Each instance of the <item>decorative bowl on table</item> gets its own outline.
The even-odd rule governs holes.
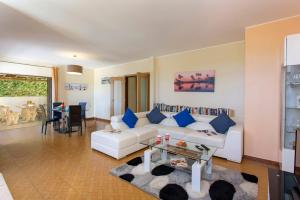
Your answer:
[[[187,143],[183,140],[178,140],[180,141],[176,142],[176,146],[181,147],[187,147]]]

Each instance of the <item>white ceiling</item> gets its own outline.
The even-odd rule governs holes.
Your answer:
[[[117,64],[145,58],[205,47],[244,39],[244,27],[300,14],[300,0],[294,0],[88,0],[0,0],[0,58],[20,62],[25,62],[33,64],[56,65],[63,65],[73,63],[79,64],[89,67],[99,67]],[[77,54],[77,58],[72,58],[73,53]]]

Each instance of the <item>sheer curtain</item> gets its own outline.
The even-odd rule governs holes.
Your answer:
[[[52,67],[52,73],[53,85],[54,93],[53,91],[54,97],[54,102],[58,101],[58,72],[59,68],[57,67]]]

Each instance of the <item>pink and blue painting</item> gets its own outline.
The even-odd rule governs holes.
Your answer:
[[[207,71],[187,72],[179,72],[175,74],[174,85],[174,91],[177,92],[214,92],[215,84],[215,71],[213,70],[205,70]]]

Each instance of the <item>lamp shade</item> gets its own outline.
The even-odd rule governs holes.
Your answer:
[[[82,75],[83,70],[82,66],[78,65],[68,65],[67,68],[67,73],[69,74],[78,75]]]

